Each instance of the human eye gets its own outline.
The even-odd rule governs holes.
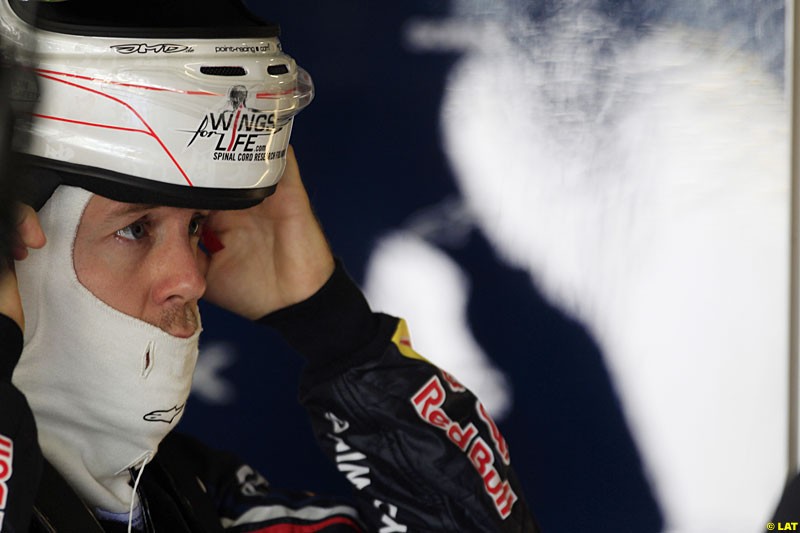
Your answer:
[[[204,214],[199,213],[194,215],[190,221],[188,229],[189,235],[193,237],[199,237],[205,224],[207,220],[208,216]]]
[[[147,236],[146,222],[139,220],[115,232],[115,235],[121,238],[132,241],[137,241],[142,239]]]

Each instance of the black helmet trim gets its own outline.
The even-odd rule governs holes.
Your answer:
[[[101,196],[120,202],[160,205],[175,207],[196,209],[225,210],[245,209],[256,205],[275,192],[277,184],[261,188],[227,189],[192,187],[192,195],[187,195],[185,186],[178,185],[140,178],[106,170],[28,155],[20,155],[23,169],[20,196],[23,201],[38,210],[43,206],[60,184],[83,188]]]
[[[9,0],[10,6],[23,21],[42,30],[78,36],[156,38],[265,38],[278,37],[280,33],[279,26],[256,17],[238,0],[139,0],[133,8],[122,13],[118,4],[104,0],[71,0],[55,2],[20,0]]]
[[[85,36],[98,37],[141,38],[160,38],[187,39],[200,38],[204,39],[237,38],[267,38],[276,37],[280,35],[279,27],[274,25],[244,28],[217,27],[213,28],[194,27],[188,28],[162,28],[140,27],[111,28],[88,26],[68,25],[55,22],[37,24],[40,29],[56,33]]]

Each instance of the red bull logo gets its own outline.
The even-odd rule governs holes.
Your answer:
[[[0,531],[3,527],[4,515],[8,497],[8,482],[12,476],[13,453],[13,441],[5,436],[0,435]]]

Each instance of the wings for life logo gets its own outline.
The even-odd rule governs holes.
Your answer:
[[[227,106],[223,111],[206,113],[195,131],[188,131],[192,135],[186,147],[197,146],[210,149],[210,160],[245,162],[263,161],[284,158],[286,149],[267,153],[267,142],[271,136],[283,129],[283,123],[279,123],[275,113],[261,111],[247,106],[248,90],[244,85],[235,85],[229,89]]]

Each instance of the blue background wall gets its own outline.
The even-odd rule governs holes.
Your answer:
[[[458,57],[456,52],[420,53],[408,49],[404,33],[408,20],[444,17],[450,6],[445,2],[424,1],[388,2],[300,0],[273,2],[251,0],[249,4],[261,17],[281,23],[283,48],[311,73],[318,91],[314,103],[296,119],[292,140],[310,196],[333,247],[357,282],[363,281],[365,265],[377,240],[392,228],[402,227],[415,211],[437,204],[455,194],[455,186],[440,144],[439,106],[447,73]],[[646,477],[597,345],[583,327],[547,303],[531,286],[528,274],[511,268],[498,260],[483,234],[475,228],[466,242],[443,249],[463,267],[473,286],[468,312],[474,335],[494,361],[514,382],[513,410],[499,424],[506,437],[528,501],[547,532],[605,531],[645,533],[662,529],[662,515]],[[224,351],[235,354],[235,360],[219,367],[219,377],[235,387],[230,403],[220,404],[195,395],[182,422],[182,429],[202,436],[214,445],[239,452],[277,486],[347,495],[351,488],[318,451],[296,397],[296,383],[302,362],[275,335],[208,306],[204,307],[205,347],[226,343]],[[659,3],[619,1],[597,2],[621,26],[636,31],[660,15]],[[532,2],[531,17],[542,16],[555,2]]]

